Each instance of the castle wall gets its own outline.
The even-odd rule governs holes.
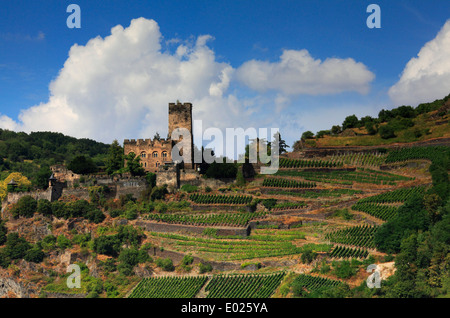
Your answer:
[[[164,165],[164,163],[172,161],[171,153],[172,149],[172,144],[170,140],[160,139],[162,140],[140,139],[137,140],[133,139],[130,140],[126,139],[124,141],[124,154],[127,155],[132,152],[139,156],[142,166],[146,171],[153,172],[157,172],[159,166]]]

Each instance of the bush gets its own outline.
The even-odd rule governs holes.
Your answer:
[[[379,127],[379,133],[381,138],[386,139],[395,138],[396,136],[394,130],[391,126],[387,125],[386,125]]]
[[[51,202],[45,199],[39,199],[37,202],[37,213],[47,216],[51,215],[52,213],[52,206]]]
[[[174,271],[175,269],[175,268],[171,259],[170,258],[166,258],[164,259],[157,259],[156,261],[156,265],[161,268],[165,271]]]
[[[186,192],[189,193],[195,192],[198,191],[198,187],[194,185],[186,184],[181,187],[181,190]]]
[[[101,254],[102,254],[114,257],[118,256],[118,254],[120,250],[121,242],[118,236],[116,235],[110,235],[108,236],[101,236],[97,238],[94,239],[93,248],[96,253]]]
[[[41,263],[46,255],[44,253],[39,247],[35,246],[34,247],[28,250],[25,255],[24,258],[26,261],[36,263]]]
[[[29,218],[33,216],[37,209],[37,201],[33,198],[32,197],[27,195],[20,198],[16,204],[12,208],[11,212],[14,218],[16,218],[20,216],[24,217]]]
[[[208,264],[206,264],[200,263],[199,266],[199,273],[201,274],[212,271],[212,265]]]
[[[72,244],[70,240],[63,235],[59,235],[57,239],[57,246],[62,249],[71,248],[72,246]]]
[[[338,278],[344,278],[342,279],[348,278],[356,274],[356,269],[352,267],[350,262],[346,260],[339,262],[333,262],[332,265],[334,269],[333,272]]]
[[[24,258],[24,257],[28,251],[31,247],[31,246],[24,238],[20,237],[19,237],[18,233],[14,232],[7,235],[7,238],[6,245],[3,251],[7,257],[11,259],[11,260]]]
[[[311,249],[307,249],[302,253],[301,258],[302,263],[306,264],[310,264],[317,256],[317,253],[315,252]]]

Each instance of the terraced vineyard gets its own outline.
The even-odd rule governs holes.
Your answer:
[[[284,171],[280,170],[274,175],[283,176],[301,177],[306,180],[318,182],[337,184],[352,185],[353,182],[360,183],[396,185],[398,181],[407,181],[413,179],[408,177],[380,171],[368,169],[358,169],[354,171]]]
[[[191,276],[189,277],[167,277],[143,278],[130,294],[128,298],[193,298],[197,294],[207,281],[207,276]]]
[[[358,203],[391,203],[404,202],[413,196],[423,195],[425,191],[425,187],[421,186],[420,187],[404,188],[386,192],[373,196],[364,198],[358,201]]]
[[[280,158],[279,163],[279,167],[282,168],[323,168],[340,167],[341,165],[340,163],[322,160],[306,160],[296,159]]]
[[[367,248],[375,248],[374,239],[374,235],[377,229],[376,226],[363,225],[361,226],[356,226],[330,232],[325,235],[325,239],[330,241],[336,243]]]
[[[337,287],[344,284],[340,281],[322,277],[318,276],[314,276],[305,274],[300,274],[295,280],[294,284],[295,284],[301,288],[302,288],[306,289],[309,293],[314,292],[320,289],[327,288]]]
[[[284,195],[300,197],[307,198],[334,197],[340,197],[343,195],[350,195],[361,194],[362,192],[361,190],[345,189],[330,189],[332,190],[324,189],[318,189],[316,190],[307,190],[299,192],[298,191],[280,190],[272,190],[267,192],[268,194],[275,195]]]
[[[330,257],[335,258],[367,258],[368,254],[370,253],[366,250],[358,248],[353,248],[342,246],[336,246],[329,255]]]
[[[363,212],[375,217],[381,220],[386,221],[390,220],[391,219],[396,215],[398,208],[398,207],[386,205],[375,203],[367,203],[363,202],[361,203],[359,202],[352,206],[352,210]]]
[[[214,276],[204,290],[208,293],[207,298],[269,298],[280,284],[285,275],[284,271],[279,273],[272,274],[246,275],[224,275]]]
[[[167,213],[165,214],[153,213],[145,215],[144,219],[173,224],[183,224],[201,226],[228,226],[241,227],[247,225],[250,220],[261,218],[269,213],[265,211],[259,211],[261,212],[243,213],[231,213],[209,214],[205,215],[191,214],[173,214]]]
[[[227,239],[215,238],[195,237],[177,234],[149,232],[149,237],[159,241],[163,240],[166,247],[179,252],[188,250],[199,255],[204,258],[224,261],[241,260],[259,258],[293,255],[302,253],[303,248],[295,245],[294,241],[303,241],[305,238],[305,234],[299,230],[273,231],[266,230],[262,232],[258,230],[253,233],[247,238],[235,237],[227,237]],[[317,249],[324,249],[326,246],[317,245]]]
[[[198,204],[221,204],[240,205],[249,204],[252,200],[252,196],[234,195],[222,195],[206,194],[202,194],[196,193],[190,195],[189,199],[194,202]]]
[[[393,163],[417,159],[425,159],[430,160],[433,162],[445,160],[445,158],[450,158],[450,147],[442,146],[431,146],[429,147],[415,147],[403,148],[389,152],[388,156],[386,158],[386,163]]]
[[[316,187],[316,183],[299,181],[289,179],[279,178],[265,178],[262,185],[264,187],[270,187],[291,188],[312,188]]]
[[[378,167],[385,163],[386,158],[387,154],[373,153],[351,153],[348,154],[335,155],[331,157],[330,161],[334,163],[335,161],[339,166],[348,165],[361,166],[374,167]]]

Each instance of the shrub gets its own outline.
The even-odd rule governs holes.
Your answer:
[[[62,249],[71,248],[72,246],[72,244],[70,240],[63,235],[59,235],[57,239],[57,246]]]
[[[52,214],[52,206],[51,202],[45,199],[39,199],[37,202],[37,213],[48,216]]]
[[[201,274],[212,271],[212,265],[210,264],[206,264],[200,263],[199,266],[199,273]]]
[[[396,137],[394,130],[391,126],[387,125],[386,125],[379,127],[379,133],[381,138],[386,139],[388,139]]]
[[[33,198],[32,197],[27,195],[20,198],[16,204],[13,207],[11,212],[14,218],[16,218],[20,216],[28,218],[32,217],[36,211],[37,207],[37,201]]]
[[[189,193],[195,192],[198,191],[198,187],[194,185],[186,184],[181,187],[181,190],[186,192]]]
[[[19,237],[18,233],[14,232],[7,235],[7,239],[5,248],[3,250],[6,256],[13,260],[15,259],[19,259],[24,258],[27,252],[31,247],[31,246],[24,238],[20,237]]]
[[[24,257],[25,260],[29,262],[38,263],[42,262],[45,256],[44,252],[39,248],[39,247],[35,246],[33,248],[29,249],[26,253]]]
[[[157,259],[156,261],[156,265],[161,268],[165,271],[174,271],[175,269],[175,268],[171,259],[170,258],[166,258],[164,259]]]
[[[120,250],[121,242],[118,236],[116,235],[111,235],[107,236],[101,236],[97,238],[94,239],[93,248],[96,253],[107,255],[114,257],[116,257],[118,254]]]

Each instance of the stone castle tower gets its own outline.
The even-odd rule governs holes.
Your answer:
[[[142,167],[147,171],[152,172],[158,172],[160,166],[172,162],[172,148],[180,140],[171,140],[172,131],[178,128],[186,128],[191,134],[190,152],[191,156],[191,163],[185,163],[184,168],[190,169],[194,168],[193,153],[192,114],[192,103],[169,103],[168,139],[161,138],[160,140],[142,139],[124,139],[124,154],[126,155],[132,152],[139,156]]]

